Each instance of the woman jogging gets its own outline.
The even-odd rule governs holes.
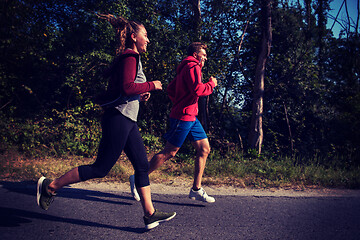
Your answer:
[[[147,101],[150,96],[150,91],[161,90],[162,86],[160,81],[146,82],[146,78],[143,72],[140,58],[140,54],[146,52],[147,45],[149,41],[145,27],[141,23],[133,21],[128,21],[121,17],[115,17],[112,15],[98,15],[100,18],[105,19],[115,28],[118,45],[116,49],[116,57],[112,66],[106,74],[110,78],[106,94],[99,98],[98,102],[104,109],[104,113],[102,117],[102,136],[99,147],[96,161],[90,165],[85,165],[74,168],[60,177],[54,180],[42,177],[38,180],[37,193],[37,203],[42,209],[47,210],[54,199],[56,191],[67,185],[95,178],[100,178],[105,177],[117,161],[123,149],[133,166],[135,173],[135,185],[139,194],[144,213],[144,222],[147,229],[155,228],[160,222],[167,221],[175,217],[176,213],[168,213],[157,211],[154,207],[151,198],[151,193],[148,173],[149,169],[149,165],[143,142],[136,122],[139,109],[139,100]]]

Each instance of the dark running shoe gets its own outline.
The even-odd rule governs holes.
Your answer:
[[[144,221],[146,229],[150,230],[151,229],[156,227],[162,222],[168,221],[175,217],[176,216],[176,212],[169,213],[163,212],[161,212],[155,209],[155,211],[153,215],[149,217],[144,216]]]
[[[48,185],[53,181],[49,179],[48,179],[43,176],[38,180],[37,187],[37,203],[42,209],[47,210],[52,202],[54,201],[54,196],[57,194],[54,194],[48,191]]]

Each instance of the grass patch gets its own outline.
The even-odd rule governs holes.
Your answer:
[[[270,158],[258,158],[246,157],[243,155],[229,153],[225,156],[221,156],[214,153],[210,155],[205,172],[205,176],[210,177],[214,177],[220,179],[228,178],[233,179],[241,179],[242,181],[231,180],[231,182],[237,183],[241,186],[260,188],[287,187],[291,186],[300,187],[312,187],[316,186],[320,187],[343,188],[360,188],[360,166],[354,166],[350,168],[345,166],[330,164],[319,164],[318,158],[304,160],[302,159],[286,157],[279,157],[278,159]]]
[[[354,189],[360,187],[360,167],[329,162],[325,165],[323,159],[319,160],[318,158],[308,159],[289,157],[257,157],[244,155],[230,149],[226,154],[213,150],[209,156],[205,170],[203,181],[203,185],[230,185],[236,187],[267,188],[294,188],[298,189],[323,187],[338,188],[347,188]],[[31,180],[36,181],[39,177],[43,175],[50,178],[55,178],[60,176],[74,167],[94,162],[95,158],[76,157],[76,156],[60,158],[47,157],[39,158],[29,158],[14,151],[5,151],[0,156],[0,180],[7,180],[16,181]],[[191,149],[185,147],[177,156],[164,164],[156,171],[149,176],[152,183],[168,182],[176,178],[181,178],[191,182],[193,178],[195,152]],[[91,181],[112,181],[127,182],[129,176],[134,173],[132,166],[124,154],[123,154],[107,176],[102,179],[96,179]],[[149,160],[154,153],[153,149],[148,148],[149,152]],[[338,159],[334,159],[333,162],[338,162]]]

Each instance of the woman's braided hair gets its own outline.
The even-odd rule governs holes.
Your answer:
[[[107,20],[113,27],[115,30],[116,50],[116,54],[117,56],[121,54],[125,49],[131,47],[133,43],[133,41],[131,37],[131,34],[137,34],[141,27],[143,27],[143,24],[139,22],[135,21],[129,21],[126,19],[120,16],[121,17],[115,17],[114,15],[110,14],[96,14],[99,18]]]

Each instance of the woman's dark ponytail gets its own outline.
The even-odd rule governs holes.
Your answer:
[[[121,17],[115,17],[114,15],[108,14],[96,14],[99,18],[107,20],[113,27],[115,29],[116,49],[116,54],[117,56],[121,54],[125,49],[125,44],[126,40],[128,27],[127,28],[128,22],[125,18]]]
[[[107,20],[114,28],[115,29],[116,49],[116,54],[117,56],[121,54],[125,49],[125,48],[129,48],[133,45],[132,44],[131,34],[135,33],[136,34],[143,25],[142,23],[135,21],[129,21],[122,17],[115,17],[114,15],[108,14],[96,14],[99,18]]]

